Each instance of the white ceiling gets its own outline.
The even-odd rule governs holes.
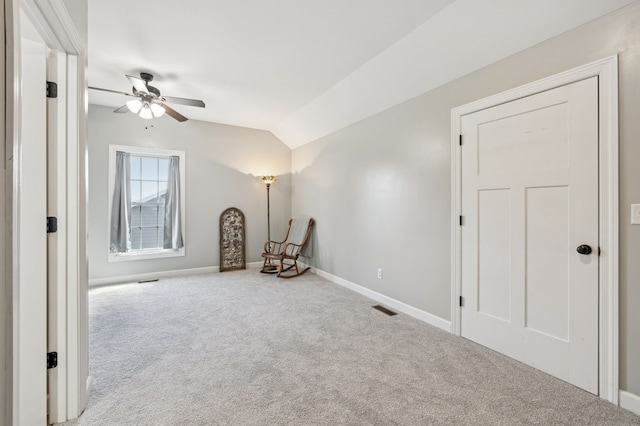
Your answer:
[[[164,95],[201,99],[207,104],[205,109],[174,104],[175,109],[192,119],[270,130],[291,148],[305,144],[567,30],[631,3],[637,0],[222,0],[116,0],[102,1],[89,1],[89,85],[131,93],[131,87],[124,74],[138,75],[141,71],[150,72],[156,77],[153,83]],[[117,108],[125,103],[125,96],[90,90],[89,103]]]

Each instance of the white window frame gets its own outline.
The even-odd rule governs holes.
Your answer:
[[[107,233],[107,242],[108,262],[114,262],[164,258],[185,256],[185,248],[186,244],[185,231],[186,196],[185,185],[186,155],[184,151],[121,145],[109,145],[108,202],[108,214],[107,229],[110,230],[111,219],[115,178],[116,152],[120,151],[129,153],[132,155],[165,157],[178,156],[180,160],[180,199],[181,231],[185,242],[182,248],[176,249],[149,249],[123,253],[112,253],[109,249],[110,243],[108,240],[110,232]]]

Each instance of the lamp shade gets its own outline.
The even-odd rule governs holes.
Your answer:
[[[142,107],[140,111],[139,116],[144,119],[152,119],[153,117],[153,115],[148,103],[145,103]]]
[[[278,176],[259,176],[259,179],[265,183],[265,184],[269,185],[274,182],[278,179]]]
[[[140,99],[134,99],[126,101],[126,105],[130,111],[137,114],[139,112],[143,105]]]
[[[165,108],[159,104],[153,103],[150,105],[151,113],[152,111],[154,117],[161,117],[165,112]]]

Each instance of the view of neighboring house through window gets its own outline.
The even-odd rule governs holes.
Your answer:
[[[131,177],[130,181],[131,191],[131,250],[156,249],[164,247],[164,218],[169,162],[169,158],[130,155]]]
[[[137,258],[164,257],[184,254],[183,231],[184,203],[182,194],[184,182],[183,174],[184,162],[184,153],[180,152],[142,148],[110,146],[110,165],[111,204],[110,213],[110,260],[123,260]]]

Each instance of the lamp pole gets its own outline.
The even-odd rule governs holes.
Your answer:
[[[267,225],[268,237],[268,241],[271,241],[270,234],[270,187],[272,183],[276,181],[278,177],[276,176],[259,176],[259,179],[266,184],[267,196]]]
[[[267,197],[267,223],[268,237],[268,241],[271,241],[270,234],[270,188],[271,184],[270,183],[266,183]]]

